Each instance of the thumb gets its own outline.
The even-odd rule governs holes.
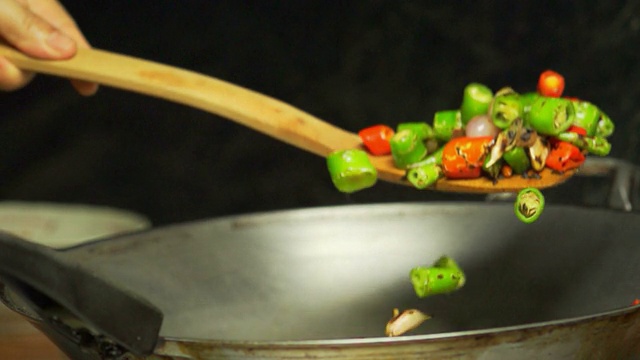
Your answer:
[[[72,57],[76,51],[76,45],[75,41],[32,12],[26,7],[13,0],[0,0],[0,34],[7,42],[26,54],[31,56],[48,59],[62,59]]]

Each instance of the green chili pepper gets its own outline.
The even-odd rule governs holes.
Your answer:
[[[444,146],[442,146],[422,160],[416,163],[414,163],[408,166],[408,168],[412,168],[421,166],[429,164],[433,164],[442,165],[442,158],[443,150]]]
[[[537,220],[543,211],[545,202],[542,194],[537,188],[525,188],[518,193],[514,206],[514,211],[518,219],[525,223],[532,223]]]
[[[493,97],[493,92],[485,85],[477,83],[471,83],[466,86],[463,93],[463,97],[461,107],[460,106],[462,124],[466,125],[470,119],[477,115],[483,115],[488,113],[489,107]]]
[[[567,132],[558,135],[557,138],[563,141],[570,143],[575,146],[583,150],[587,150],[591,154],[599,156],[605,156],[609,154],[611,150],[611,145],[606,138],[598,136],[594,137],[586,137],[582,135],[572,132]]]
[[[483,170],[489,177],[493,179],[497,179],[500,175],[503,161],[500,159],[494,162],[493,164],[489,165],[488,164],[491,159],[491,157],[490,156],[486,156],[484,160],[482,168]]]
[[[524,113],[522,101],[520,99],[519,95],[513,93],[508,95],[496,96],[494,99],[491,108],[491,117],[493,122],[499,129],[507,129],[515,119],[522,117]]]
[[[434,262],[432,266],[436,267],[445,268],[449,268],[454,269],[459,271],[463,271],[462,270],[459,266],[455,260],[448,256],[442,256]]]
[[[560,98],[556,98],[540,96],[532,103],[531,108],[526,119],[526,123],[539,133],[542,134],[555,136],[567,130],[573,124],[575,117],[575,110],[571,100]]]
[[[434,138],[434,131],[430,125],[426,123],[422,122],[407,122],[398,124],[396,132],[400,132],[407,129],[411,130],[417,133],[419,138],[423,140],[426,140]]]
[[[433,161],[433,162],[424,164],[420,166],[410,168],[407,173],[407,178],[410,183],[416,188],[421,190],[426,188],[432,185],[442,177],[443,173],[441,167]]]
[[[515,147],[510,150],[505,152],[502,157],[507,164],[511,167],[514,173],[518,174],[522,174],[531,168],[531,163],[527,153],[523,147]]]
[[[575,101],[573,103],[575,110],[575,118],[573,124],[584,129],[586,131],[587,135],[591,137],[595,135],[600,117],[601,113],[599,109],[594,105],[586,101]]]
[[[396,167],[406,169],[408,166],[421,160],[427,155],[427,150],[425,144],[415,131],[408,129],[396,133],[390,140],[391,151]]]
[[[450,293],[461,288],[464,284],[466,280],[464,273],[454,260],[446,256],[439,258],[431,267],[416,267],[411,270],[410,275],[411,279],[416,295],[421,298],[433,295]]]
[[[350,150],[338,150],[331,153],[327,156],[327,166],[333,183],[338,190],[345,193],[350,193],[373,186],[377,180],[377,170],[371,163],[366,152],[358,149],[352,149]]]
[[[459,110],[443,110],[435,113],[433,123],[433,127],[435,138],[440,142],[446,142],[450,140],[453,134],[454,130],[463,128],[461,118],[461,114]]]
[[[603,138],[609,137],[613,133],[615,129],[615,125],[614,124],[609,117],[609,116],[602,112],[601,111],[596,131],[596,136],[605,137]]]
[[[525,117],[529,112],[531,108],[532,103],[540,96],[540,94],[536,92],[529,92],[521,94],[520,93],[519,97],[523,107],[523,113]]]

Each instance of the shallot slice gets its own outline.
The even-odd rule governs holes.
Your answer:
[[[416,309],[408,309],[400,313],[398,309],[394,307],[393,312],[393,316],[386,326],[385,334],[390,337],[399,336],[418,327],[425,321],[431,318],[430,316]]]

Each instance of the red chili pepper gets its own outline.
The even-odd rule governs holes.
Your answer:
[[[391,150],[389,140],[394,134],[394,130],[386,125],[375,125],[362,129],[358,133],[364,145],[371,154],[376,155],[387,155],[391,153]]]
[[[587,132],[586,129],[583,128],[575,125],[571,125],[567,131],[568,132],[573,132],[583,136],[587,136]]]
[[[640,305],[640,299],[636,299],[632,302],[631,306],[633,306]]]
[[[490,145],[494,138],[490,136],[488,137],[460,137],[452,139],[443,147],[442,158],[442,166],[444,175],[448,178],[457,179],[461,179],[476,178],[481,176],[484,158],[490,149]]]
[[[559,141],[552,148],[546,160],[545,166],[557,171],[565,171],[577,168],[585,161],[585,157],[578,147],[566,142]]]
[[[538,93],[544,96],[551,97],[560,97],[564,91],[565,83],[563,76],[556,72],[551,70],[547,70],[540,74],[538,85]]]

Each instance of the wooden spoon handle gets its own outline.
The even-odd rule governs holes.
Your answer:
[[[227,118],[272,137],[318,155],[325,157],[333,150],[357,147],[361,143],[358,136],[323,121],[286,103],[239,86],[202,74],[146,60],[94,49],[80,49],[72,59],[50,61],[31,58],[6,45],[0,44],[0,55],[4,56],[21,68],[30,71],[97,83],[164,99],[196,108]]]

